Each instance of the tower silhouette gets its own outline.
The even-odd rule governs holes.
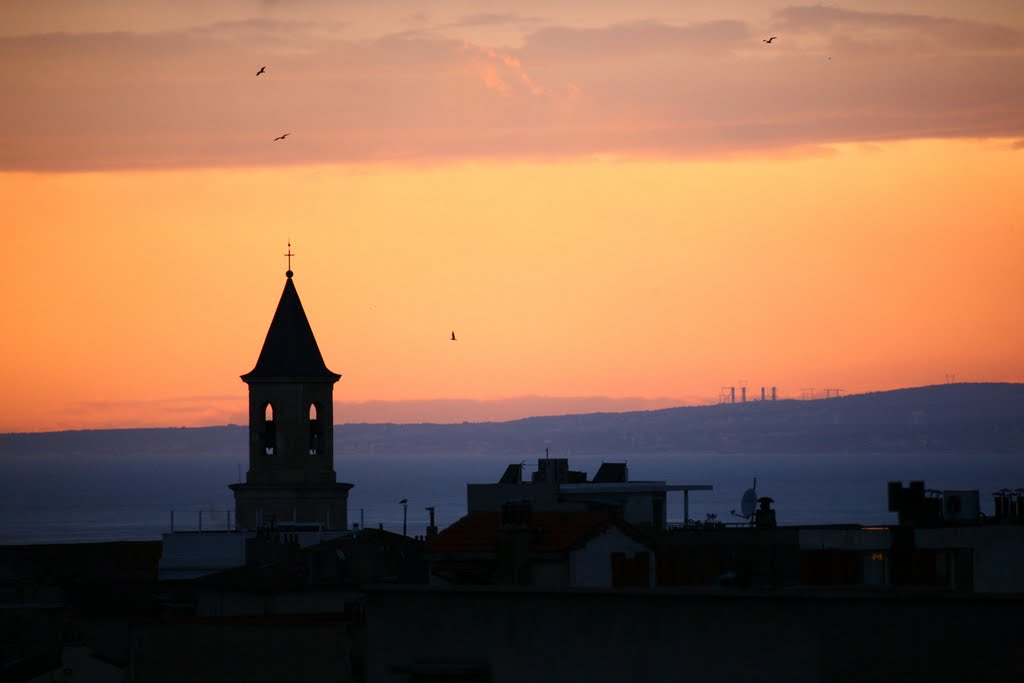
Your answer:
[[[289,263],[285,286],[255,367],[241,378],[249,387],[249,466],[244,482],[230,485],[234,493],[237,525],[241,529],[254,529],[273,522],[292,522],[342,530],[347,528],[347,500],[352,484],[337,482],[333,458],[333,385],[342,377],[327,368],[297,293]]]

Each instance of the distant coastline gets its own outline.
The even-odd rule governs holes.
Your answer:
[[[534,417],[503,422],[466,422],[459,424],[340,423],[334,431],[337,455],[392,453],[435,455],[462,453],[501,455],[536,453],[549,444],[559,450],[588,455],[672,452],[842,453],[847,452],[980,452],[1024,455],[1024,383],[959,383],[877,392],[826,399],[764,401],[648,410]],[[231,453],[246,441],[246,426],[231,426],[123,429],[0,434],[0,457],[49,453],[114,456],[131,453]]]

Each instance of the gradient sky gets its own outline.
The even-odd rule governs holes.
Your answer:
[[[674,2],[437,2],[257,1],[7,0],[0,9],[0,201],[6,258],[0,281],[7,299],[0,345],[0,431],[243,423],[247,392],[238,376],[253,367],[284,281],[286,241],[293,242],[295,282],[329,367],[344,376],[335,389],[337,421],[502,419],[529,414],[714,402],[724,385],[777,386],[783,397],[838,387],[850,393],[947,381],[1024,381],[1024,4],[1017,1],[894,0],[803,6],[757,0]]]

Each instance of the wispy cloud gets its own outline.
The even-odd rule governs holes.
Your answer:
[[[549,94],[549,90],[536,82],[526,71],[520,61],[508,53],[491,48],[486,48],[464,42],[462,50],[470,56],[468,68],[479,76],[485,86],[506,96],[512,95],[514,86],[519,85],[530,95],[539,96]]]
[[[706,58],[719,58],[737,49],[750,46],[752,38],[748,27],[740,21],[724,20],[678,26],[656,21],[633,22],[598,28],[576,28],[564,26],[546,27],[528,35],[521,53],[537,63],[563,66],[576,63],[609,62],[629,62],[662,53],[673,53]]]
[[[743,154],[774,149],[820,147],[829,143],[923,137],[1024,136],[1024,49],[1019,31],[1009,26],[926,15],[864,12],[832,7],[789,7],[775,13],[773,27],[784,34],[778,45],[766,47],[745,22],[729,20],[674,24],[650,19],[600,27],[546,26],[530,32],[519,47],[490,45],[421,28],[367,40],[346,39],[344,27],[262,19],[226,22],[161,33],[48,34],[0,39],[0,87],[11,104],[0,110],[0,170],[67,170],[292,164],[462,158],[534,158],[610,154],[683,158]],[[495,12],[462,18],[464,24],[524,21],[516,14]],[[284,131],[293,133],[285,143],[270,143]],[[269,73],[256,79],[254,70],[266,62]]]
[[[1015,28],[998,24],[954,18],[902,13],[858,11],[819,5],[784,8],[775,14],[775,27],[782,32],[812,33],[830,36],[836,44],[852,47],[893,50],[908,53],[918,53],[925,49],[941,53],[1015,51],[1024,47],[1024,33]]]
[[[532,16],[525,16],[517,13],[507,12],[483,12],[463,16],[447,24],[452,27],[472,27],[506,25],[526,25],[537,24],[543,21],[540,17]]]
[[[247,423],[248,413],[244,395],[204,395],[171,397],[159,399],[85,401],[71,402],[64,405],[53,416],[54,422],[60,429],[74,424],[76,428],[121,428],[159,426],[206,426]]]

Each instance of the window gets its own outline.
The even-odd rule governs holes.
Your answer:
[[[310,428],[309,441],[309,447],[308,451],[309,455],[316,455],[321,452],[322,436],[321,424],[318,418],[318,412],[316,404],[311,404],[309,408],[309,422]]]
[[[274,455],[276,447],[276,429],[274,419],[274,412],[271,403],[266,403],[264,410],[264,418],[263,441],[264,449],[266,455]]]

